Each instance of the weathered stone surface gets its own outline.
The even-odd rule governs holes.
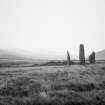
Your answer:
[[[85,58],[84,45],[82,44],[80,44],[79,53],[79,58],[80,64],[85,64]]]
[[[68,65],[72,64],[70,62],[70,56],[68,50],[67,53],[67,65]]]
[[[92,64],[96,63],[95,62],[95,52],[92,52],[92,54],[90,54],[89,58],[89,62]]]

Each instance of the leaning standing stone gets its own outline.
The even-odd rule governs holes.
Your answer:
[[[96,63],[95,62],[95,52],[91,52],[93,53],[89,56],[89,62],[92,64]]]
[[[70,56],[68,50],[67,53],[67,65],[70,65]]]

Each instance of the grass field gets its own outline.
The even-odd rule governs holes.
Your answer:
[[[0,70],[0,105],[105,105],[105,64],[104,62],[102,63],[97,63],[93,65],[83,65],[85,66],[80,65],[76,65],[66,66],[68,65],[62,66],[51,66],[31,67],[1,67]]]

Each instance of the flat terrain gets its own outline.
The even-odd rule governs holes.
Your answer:
[[[104,63],[99,63],[91,65],[83,65],[85,66],[80,65],[76,65],[66,66],[68,65],[62,66],[51,66],[31,67],[1,67],[0,70],[0,105],[48,105],[105,105],[105,63],[103,62]]]

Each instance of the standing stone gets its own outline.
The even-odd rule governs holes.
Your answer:
[[[67,65],[70,65],[70,56],[68,50],[67,53]]]
[[[96,63],[95,62],[95,52],[91,52],[93,53],[89,56],[89,62],[92,64]]]
[[[85,64],[85,58],[84,45],[82,44],[80,44],[79,53],[79,60],[80,64]]]

